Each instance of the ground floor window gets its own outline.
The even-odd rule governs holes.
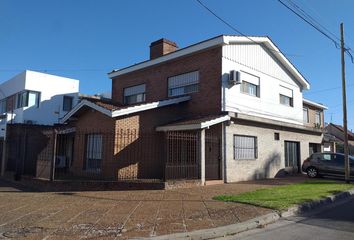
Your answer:
[[[86,158],[85,169],[88,170],[99,171],[101,170],[102,154],[102,135],[98,134],[88,134],[86,140]]]
[[[257,159],[257,151],[258,153],[257,146],[257,137],[253,136],[235,135],[234,136],[234,159],[239,160],[246,160]]]

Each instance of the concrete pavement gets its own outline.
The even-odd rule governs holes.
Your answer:
[[[304,181],[302,177],[292,177],[288,178],[264,180],[231,184],[227,184],[171,190],[107,191],[71,192],[34,192],[0,181],[0,239],[124,239],[157,236],[168,234],[186,232],[203,229],[208,229],[243,222],[273,212],[268,209],[237,203],[229,203],[211,200],[213,196],[224,194],[236,194],[253,190]]]
[[[236,240],[303,240],[307,239],[316,240],[331,240],[335,239],[346,240],[354,240],[354,197],[349,198],[319,209],[302,216],[285,218],[273,224],[269,225],[262,229],[258,229],[219,239]]]

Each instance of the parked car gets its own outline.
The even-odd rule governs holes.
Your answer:
[[[308,158],[304,161],[302,167],[302,171],[307,173],[308,177],[312,178],[324,175],[337,176],[345,176],[344,163],[344,154],[338,153],[314,153]],[[350,167],[350,174],[352,178],[354,175],[354,157],[349,155]]]

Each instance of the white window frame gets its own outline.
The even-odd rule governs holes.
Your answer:
[[[128,87],[127,87],[123,89],[123,100],[124,104],[132,104],[144,102],[146,101],[146,85],[145,83],[143,84],[136,85]],[[132,93],[129,93],[130,92]]]
[[[234,134],[233,137],[234,160],[256,160],[258,157],[258,140],[257,136],[242,135]],[[241,138],[251,140],[253,140],[253,146],[252,148],[245,146],[239,146],[243,144],[238,143],[237,138]],[[250,150],[254,151],[253,152],[253,155],[249,157],[247,151],[251,151]],[[242,151],[246,151],[247,152],[241,153],[241,154],[237,152],[238,150]]]
[[[322,124],[322,120],[321,111],[317,110],[315,112],[315,124],[323,125]]]
[[[192,71],[194,72],[189,72],[173,76],[168,78],[168,97],[173,97],[188,94],[194,93],[199,91],[199,71]]]
[[[303,122],[305,123],[309,123],[309,108],[307,107],[303,107],[303,119],[304,117]],[[306,119],[305,116],[305,111],[306,113]]]

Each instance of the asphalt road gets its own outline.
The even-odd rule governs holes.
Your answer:
[[[281,220],[262,229],[257,229],[226,238],[226,239],[243,240],[310,240],[334,240],[338,239],[343,240],[354,240],[354,198],[351,199],[339,202],[332,206],[326,207],[301,217],[293,217]]]

